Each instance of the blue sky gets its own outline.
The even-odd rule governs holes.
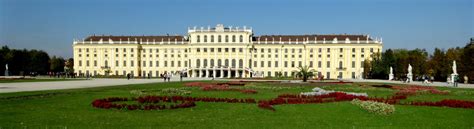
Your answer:
[[[424,48],[431,52],[435,47],[444,48],[463,46],[467,43],[470,37],[474,37],[474,2],[470,0],[328,0],[324,1],[310,0],[290,0],[286,1],[266,0],[174,0],[80,0],[0,0],[0,45],[7,45],[12,48],[42,49],[53,55],[65,57],[72,57],[72,42],[74,38],[81,39],[93,34],[100,35],[149,35],[186,34],[187,27],[198,26],[214,26],[219,23],[229,26],[245,26],[253,27],[255,35],[278,34],[367,34],[379,37],[383,37],[384,49],[391,48]]]

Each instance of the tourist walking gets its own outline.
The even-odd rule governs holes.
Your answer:
[[[167,78],[167,73],[164,73],[163,76],[164,82],[166,82]]]
[[[130,73],[128,73],[127,76],[127,80],[130,80]]]
[[[181,73],[180,76],[180,81],[182,81],[183,77],[183,73]]]
[[[170,81],[170,79],[172,74],[168,74],[167,79],[169,83]]]
[[[458,87],[458,84],[459,76],[457,75],[456,74],[453,80],[454,87]]]

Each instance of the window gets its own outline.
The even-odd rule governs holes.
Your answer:
[[[218,48],[218,52],[221,52],[221,48]]]
[[[232,59],[232,67],[235,68],[236,66],[236,60],[234,59]]]
[[[373,52],[373,48],[370,48],[370,52]]]
[[[327,61],[327,68],[330,68],[330,61]]]
[[[241,58],[239,61],[239,68],[243,68],[243,60]]]
[[[302,53],[302,49],[300,47],[299,52],[300,53]]]
[[[262,53],[264,53],[264,49],[262,47],[261,52]]]
[[[152,61],[149,61],[149,67],[150,67],[154,66],[152,65]]]
[[[241,42],[243,42],[243,37],[244,36],[240,35],[239,40]]]
[[[363,53],[364,52],[364,48],[361,48],[361,52]]]
[[[242,53],[243,52],[243,48],[239,48],[239,52]]]
[[[355,53],[355,48],[352,48],[352,52]]]
[[[86,66],[89,67],[90,65],[89,66],[89,61],[87,59],[86,64]]]
[[[211,35],[211,42],[214,42],[214,37],[215,36]]]
[[[225,42],[229,42],[229,36],[227,34],[225,37]]]
[[[131,52],[134,52],[134,50],[135,49],[131,48]]]
[[[205,59],[203,61],[203,67],[207,67],[208,63],[208,61],[209,60]]]
[[[200,67],[200,59],[197,59],[196,62],[196,67]]]
[[[295,49],[293,47],[292,52],[293,53],[295,53]]]
[[[352,72],[352,79],[355,79],[355,72]]]
[[[214,48],[211,48],[211,52],[214,52]]]
[[[321,53],[322,52],[322,48],[319,48],[318,52]]]
[[[177,67],[181,67],[181,61],[178,61]]]
[[[204,42],[207,42],[207,35],[204,35],[204,40],[203,38]]]
[[[286,47],[285,49],[285,53],[288,53],[288,49]]]
[[[310,53],[313,53],[313,48],[311,48],[310,51]]]
[[[115,63],[116,65],[114,66],[118,67],[119,65],[119,61],[117,59]]]
[[[222,42],[221,39],[221,35],[218,35],[218,41],[219,43]]]
[[[200,48],[196,48],[196,51],[199,52],[200,52]],[[166,56],[165,55],[165,57],[166,57]]]
[[[123,66],[126,67],[127,65],[126,66],[126,61],[123,61]]]
[[[134,67],[134,62],[133,59],[130,63],[131,65],[129,66]]]
[[[320,61],[318,61],[318,68],[321,68],[322,66],[322,62]]]
[[[203,48],[203,51],[206,52],[207,52],[207,48]]]
[[[263,68],[264,66],[264,61],[261,61],[260,65],[262,66],[259,66]]]
[[[89,52],[89,48],[86,48],[86,52]]]
[[[254,61],[254,63],[253,67],[257,67],[257,61]]]
[[[78,51],[81,52],[82,52],[82,49],[79,48]]]
[[[146,61],[142,61],[143,63],[142,62],[143,67],[146,67]]]
[[[271,49],[269,47],[268,52],[269,53],[271,53]]]
[[[339,68],[342,69],[343,67],[343,62],[341,60],[339,63]]]
[[[164,61],[164,67],[168,67],[168,62],[166,61]]]
[[[266,67],[271,67],[271,61],[268,61],[268,66]]]
[[[174,61],[171,61],[171,67],[174,67]]]
[[[236,48],[232,48],[232,52],[235,52],[236,50]]]
[[[343,48],[340,48],[339,52],[342,53],[343,52]]]
[[[299,61],[298,63],[298,67],[302,67],[302,61]]]
[[[232,42],[236,42],[236,38],[234,34],[232,37]]]
[[[291,67],[295,68],[293,67],[295,67],[295,62],[293,60],[291,63]]]
[[[288,67],[288,62],[286,60],[284,63],[284,67],[288,68],[286,67]]]
[[[313,61],[310,61],[309,67],[313,67]]]
[[[361,68],[364,68],[364,61],[361,61]]]
[[[83,61],[79,60],[79,66],[82,66],[82,62]]]
[[[95,59],[94,61],[94,67],[98,66],[97,65],[97,61]]]
[[[156,67],[159,67],[159,61],[156,61],[155,64]]]
[[[327,52],[330,52],[330,48],[327,48]]]
[[[225,52],[229,52],[229,48],[225,48]]]

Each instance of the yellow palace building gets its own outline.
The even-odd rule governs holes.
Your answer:
[[[182,74],[188,77],[206,77],[225,78],[240,77],[244,78],[257,77],[292,76],[299,66],[307,66],[317,71],[317,75],[332,79],[339,78],[362,78],[363,68],[363,61],[371,60],[372,54],[382,51],[382,40],[365,35],[349,35],[345,34],[333,35],[269,35],[253,36],[253,28],[243,27],[224,27],[221,23],[214,27],[200,27],[188,28],[188,35],[173,36],[90,36],[82,40],[73,40],[74,68],[79,75],[124,75],[129,74],[142,77],[157,77],[165,73],[176,75]]]

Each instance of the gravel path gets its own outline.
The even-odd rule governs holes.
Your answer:
[[[88,88],[95,87],[114,86],[132,84],[155,83],[159,82],[163,82],[163,79],[133,79],[129,80],[125,79],[104,79],[99,79],[84,80],[62,81],[40,82],[27,82],[5,83],[0,83],[0,93],[22,92],[25,91],[35,91],[50,90],[65,89]],[[210,78],[183,78],[183,81],[196,80],[210,80]],[[177,78],[171,78],[170,81],[180,81],[180,79],[176,77]]]

